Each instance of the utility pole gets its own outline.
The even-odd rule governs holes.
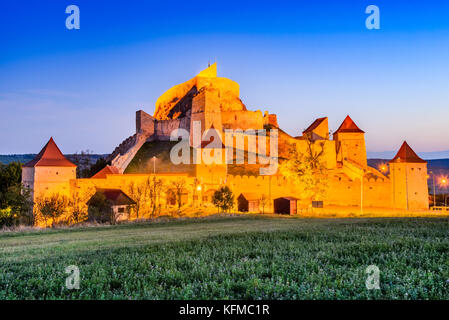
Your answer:
[[[435,182],[435,178],[433,174],[432,173],[433,179],[433,187],[434,191],[433,189],[434,193],[433,191],[434,195],[434,208],[436,205],[436,191]]]
[[[360,204],[361,208],[361,215],[363,215],[363,187],[364,173],[364,169],[361,176],[361,198],[360,202],[361,206]]]
[[[155,170],[156,156],[153,156],[153,174],[155,174]]]
[[[433,205],[435,208],[436,204],[436,193],[435,180],[435,176],[433,172],[434,171],[430,171],[430,173],[432,176],[433,192]]]

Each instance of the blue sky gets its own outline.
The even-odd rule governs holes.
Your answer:
[[[443,1],[265,1],[101,1],[63,1],[59,0],[29,1],[16,0],[0,2],[0,154],[36,153],[52,135],[64,154],[89,149],[97,153],[109,153],[123,140],[135,132],[135,110],[142,109],[152,114],[156,99],[167,89],[192,77],[207,66],[208,61],[217,61],[219,75],[237,81],[240,85],[242,99],[249,109],[267,110],[277,114],[280,126],[292,135],[297,135],[317,117],[328,116],[331,130],[335,130],[348,113],[366,133],[367,150],[374,152],[397,150],[405,138],[417,152],[449,150],[449,1]],[[65,7],[74,3],[80,7],[80,30],[66,30],[65,25]],[[375,3],[380,9],[380,30],[366,30],[365,25],[365,7]]]

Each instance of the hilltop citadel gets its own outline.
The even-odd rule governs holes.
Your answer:
[[[218,77],[215,63],[193,78],[166,91],[156,102],[156,108],[153,117],[142,110],[136,111],[136,133],[122,142],[109,156],[110,164],[90,179],[76,179],[76,166],[65,158],[51,139],[34,160],[23,166],[23,184],[32,189],[34,198],[53,193],[70,194],[75,190],[118,189],[126,191],[130,184],[139,183],[154,175],[168,183],[181,177],[186,181],[183,197],[183,204],[208,208],[213,194],[221,185],[228,185],[235,195],[248,204],[247,211],[261,212],[260,196],[267,199],[266,212],[274,212],[274,199],[282,198],[295,199],[298,213],[313,207],[323,211],[329,210],[338,215],[365,210],[373,212],[418,211],[428,209],[427,163],[418,157],[405,141],[389,164],[389,175],[367,165],[364,133],[348,115],[338,129],[330,135],[327,117],[317,119],[299,136],[290,136],[279,128],[276,115],[265,112],[248,110],[240,98],[238,84],[230,79]],[[190,134],[188,143],[190,148],[195,151],[211,148],[207,143],[196,144],[191,137],[197,123],[201,126],[197,128],[207,141],[215,142],[213,149],[218,152],[228,146],[237,147],[236,140],[226,141],[226,130],[254,131],[254,137],[266,144],[266,159],[287,160],[292,146],[300,153],[308,152],[308,148],[322,151],[322,160],[327,172],[328,187],[325,194],[319,199],[305,198],[301,188],[277,171],[269,175],[260,175],[259,169],[267,166],[263,164],[215,163],[197,163],[176,165],[170,162],[169,153],[175,144],[170,138],[174,132],[181,129]],[[276,155],[270,148],[272,130],[277,130],[277,146]],[[249,140],[245,140],[243,147],[246,161],[250,156]],[[168,194],[161,196],[161,206],[171,205]],[[218,134],[214,139],[207,135],[208,130],[213,130]],[[236,202],[236,209],[240,208],[240,204]]]

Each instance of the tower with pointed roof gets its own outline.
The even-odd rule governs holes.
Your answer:
[[[329,138],[328,118],[326,117],[322,117],[324,118],[319,118],[314,121],[308,128],[303,131],[303,136],[304,136],[308,135],[309,137],[312,141],[321,140],[328,140]]]
[[[333,138],[336,143],[337,160],[340,162],[347,161],[354,163],[363,168],[367,168],[367,160],[365,140],[364,134],[365,132],[358,127],[352,119],[348,115],[338,129],[333,133]]]
[[[427,162],[419,157],[405,141],[404,142],[396,155],[389,163],[392,194],[392,206],[395,208],[409,210],[425,210],[429,209],[427,175]]]
[[[23,165],[22,170],[22,183],[25,187],[30,189],[33,199],[44,193],[51,192],[53,189],[59,193],[69,193],[69,183],[71,179],[76,179],[76,165],[69,161],[62,153],[52,138],[51,138],[34,159]]]

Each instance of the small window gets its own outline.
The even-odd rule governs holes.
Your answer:
[[[125,211],[124,207],[120,207],[119,209],[118,207],[118,212],[120,213],[124,213]]]
[[[315,208],[323,208],[323,201],[312,201],[312,207]]]

